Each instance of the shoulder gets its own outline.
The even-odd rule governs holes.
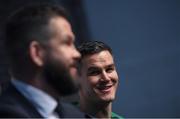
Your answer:
[[[16,118],[21,117],[21,118],[34,117],[40,117],[39,113],[36,110],[32,105],[21,93],[16,90],[16,88],[11,85],[3,92],[2,93],[0,97],[0,117],[4,117],[8,118],[12,117]]]
[[[9,118],[18,117],[16,118],[21,117],[27,117],[27,116],[24,112],[23,114],[24,110],[22,108],[20,99],[17,97],[16,96],[16,92],[14,92],[15,90],[13,92],[13,94],[8,88],[5,92],[4,91],[0,97],[0,118]]]
[[[29,116],[25,114],[27,113],[23,113],[23,110],[19,110],[18,107],[14,107],[9,104],[1,104],[0,111],[0,118],[15,118],[13,117],[20,118],[24,118]]]
[[[14,86],[10,85],[9,86],[6,90],[4,90],[0,96],[0,102],[3,106],[4,104],[4,107],[14,107],[20,104],[21,103],[22,103],[23,96],[18,92]]]
[[[111,114],[111,118],[114,119],[125,119],[121,116],[120,116],[117,114],[113,112]]]

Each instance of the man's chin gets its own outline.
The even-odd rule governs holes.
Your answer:
[[[45,76],[48,84],[51,85],[52,89],[53,87],[57,93],[58,94],[61,96],[65,96],[70,95],[77,92],[79,88],[78,86],[78,82],[75,81],[68,72],[69,71],[64,70],[66,69],[60,71],[59,73],[58,69],[56,72],[56,70],[52,70],[52,72],[49,68],[48,70],[46,70]]]
[[[77,78],[77,70],[75,66],[72,66],[68,68],[65,64],[66,63],[61,62],[58,60],[52,57],[52,59],[48,59],[50,58],[50,54],[45,61],[43,69],[43,74],[46,79],[48,85],[50,85],[55,90],[57,94],[62,95],[60,96],[69,95],[75,93],[78,91],[78,84],[74,78]]]
[[[100,97],[100,100],[104,102],[111,102],[116,98],[113,96],[106,96],[104,97]]]

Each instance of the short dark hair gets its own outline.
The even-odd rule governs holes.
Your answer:
[[[112,49],[106,44],[100,41],[87,41],[89,42],[85,42],[81,44],[78,48],[78,50],[81,54],[83,60],[83,56],[84,58],[85,56],[94,54],[98,53],[102,51],[105,51],[106,50],[110,52],[112,56]]]
[[[79,45],[78,48],[77,48],[81,55],[81,58],[78,63],[78,73],[81,74],[82,62],[83,58],[89,55],[91,55],[102,52],[103,51],[109,51],[112,56],[113,56],[112,51],[112,49],[106,44],[100,41],[88,41],[86,42],[85,42]]]
[[[110,52],[112,55],[112,49],[106,44],[100,41],[87,41],[89,42],[85,42],[81,44],[78,48],[78,50],[81,54],[82,57],[84,57],[84,56],[93,54],[98,53],[102,51],[106,50]]]
[[[44,4],[37,4],[26,6],[18,10],[14,13],[8,18],[6,26],[5,35],[6,37],[5,44],[11,63],[17,66],[22,66],[22,61],[23,63],[27,63],[28,57],[28,52],[29,46],[33,39],[34,40],[35,40],[42,44],[46,42],[50,39],[51,35],[51,34],[48,28],[49,22],[52,18],[58,17],[62,17],[69,21],[68,15],[67,14],[63,7],[51,4],[46,3]]]

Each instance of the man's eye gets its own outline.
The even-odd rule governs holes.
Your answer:
[[[92,70],[94,71],[89,71],[88,74],[88,76],[95,76],[100,74],[100,71],[96,70]]]
[[[67,40],[64,42],[64,44],[69,46],[73,43],[69,40]]]
[[[108,73],[112,73],[110,72],[114,71],[114,67],[110,67],[106,69],[107,74]]]
[[[74,43],[72,39],[67,37],[68,38],[64,38],[63,43],[65,45],[69,46],[74,45]]]

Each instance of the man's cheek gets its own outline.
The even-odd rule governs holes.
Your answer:
[[[78,79],[79,77],[78,73],[77,68],[72,67],[68,70],[70,70],[70,73],[73,78]]]

